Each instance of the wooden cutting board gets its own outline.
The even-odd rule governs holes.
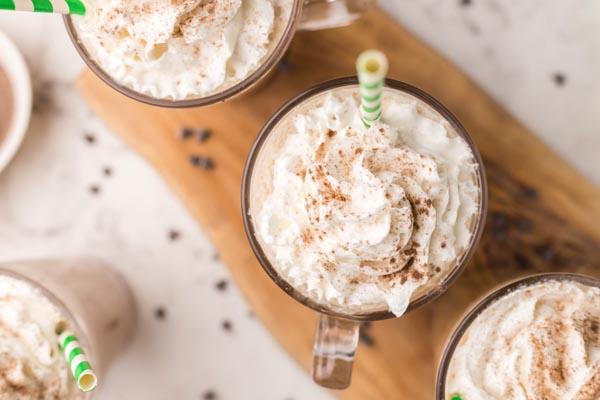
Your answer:
[[[259,89],[238,99],[201,109],[181,110],[160,109],[134,102],[112,90],[87,71],[79,79],[78,88],[89,104],[112,129],[156,167],[218,247],[235,280],[260,318],[287,351],[309,370],[316,315],[287,297],[266,275],[256,261],[244,234],[240,209],[240,184],[244,161],[255,136],[270,115],[288,99],[307,87],[331,78],[352,74],[355,57],[365,48],[378,47],[390,56],[390,76],[418,86],[436,97],[458,116],[479,146],[487,168],[490,190],[488,223],[478,252],[458,282],[438,300],[399,319],[374,323],[365,328],[358,354],[351,389],[335,393],[344,399],[433,399],[437,362],[448,335],[459,318],[472,302],[497,284],[524,275],[547,271],[579,271],[600,277],[600,192],[550,150],[462,73],[380,11],[374,10],[353,26],[334,30],[299,33],[278,73]],[[205,143],[178,140],[177,131],[182,126],[210,128],[214,135]],[[188,159],[192,154],[207,155],[214,159],[217,168],[207,171],[192,167]]]

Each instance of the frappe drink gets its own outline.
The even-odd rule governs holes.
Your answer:
[[[573,280],[545,279],[535,283],[520,285],[492,302],[479,313],[466,330],[458,342],[450,359],[445,378],[445,399],[480,400],[534,399],[591,400],[600,400],[600,287],[592,286]]]
[[[176,101],[204,97],[218,93],[237,84],[254,72],[276,47],[291,19],[294,0],[91,0],[86,2],[87,12],[85,16],[71,16],[79,40],[92,60],[117,83],[138,93],[157,99],[163,99]]]
[[[86,385],[90,383],[89,379],[93,374],[101,379],[109,364],[130,340],[135,322],[135,311],[130,292],[121,276],[97,261],[87,259],[66,261],[51,260],[10,263],[0,263],[0,398],[4,400],[81,400],[93,398],[93,392],[83,392],[74,378],[74,372],[83,359],[87,359],[92,370],[86,377]],[[66,333],[72,333],[77,340],[69,339],[70,345],[63,347]],[[70,364],[62,350],[72,350],[76,348],[81,349],[71,353],[72,357]],[[95,383],[94,378],[89,389],[93,387]]]
[[[461,261],[474,242],[474,232],[481,212],[482,198],[479,165],[468,143],[441,114],[428,104],[409,93],[387,87],[383,93],[383,119],[366,128],[358,112],[361,102],[357,86],[342,86],[311,97],[299,104],[275,126],[262,146],[254,166],[249,194],[249,213],[260,246],[279,275],[292,287],[314,302],[330,310],[347,315],[366,314],[389,310],[398,317],[405,312],[410,302],[436,288]]]

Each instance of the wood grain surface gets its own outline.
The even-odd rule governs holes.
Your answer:
[[[303,32],[298,34],[284,62],[261,88],[228,102],[200,109],[166,110],[139,104],[115,92],[87,71],[78,82],[79,91],[97,114],[134,149],[138,151],[159,171],[218,247],[236,282],[259,317],[287,351],[309,371],[316,315],[287,297],[266,275],[256,261],[244,234],[240,210],[240,183],[244,162],[254,138],[269,116],[288,99],[305,88],[331,78],[352,74],[355,57],[365,48],[378,47],[390,56],[390,76],[422,88],[440,100],[463,122],[480,149],[487,167],[490,196],[488,221],[481,244],[473,260],[454,286],[436,301],[399,319],[373,323],[364,327],[351,388],[334,394],[346,399],[433,399],[437,362],[449,333],[470,304],[498,284],[524,275],[547,271],[575,271],[600,276],[600,192],[584,179],[457,69],[378,10],[372,10],[358,23],[350,27],[320,32]],[[178,140],[177,131],[183,126],[210,128],[214,134],[206,143]],[[193,167],[188,159],[194,154],[212,157],[217,167],[209,171]]]

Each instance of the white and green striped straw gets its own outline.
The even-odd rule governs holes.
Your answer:
[[[79,388],[84,392],[88,392],[96,388],[97,384],[97,378],[90,364],[73,332],[65,331],[60,334],[58,339],[60,348],[64,355],[71,369],[72,373]]]
[[[358,57],[356,65],[357,69],[361,99],[360,113],[363,121],[366,127],[370,127],[372,123],[379,121],[382,115],[382,98],[385,80],[388,69],[388,61],[386,56],[381,52],[377,50],[367,50]]]
[[[86,12],[86,8],[84,4],[81,0],[0,0],[0,10],[28,11],[32,12],[69,14],[84,15]]]

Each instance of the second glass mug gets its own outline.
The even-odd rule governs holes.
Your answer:
[[[270,119],[259,134],[251,150],[244,170],[241,196],[243,221],[250,244],[260,264],[272,280],[291,297],[302,304],[318,312],[319,316],[313,351],[313,378],[316,383],[331,389],[344,389],[350,385],[353,360],[358,343],[359,331],[362,322],[388,319],[397,317],[389,311],[379,311],[363,314],[344,314],[317,303],[297,290],[282,277],[272,264],[256,235],[256,230],[251,213],[253,172],[261,151],[271,132],[297,107],[314,97],[339,88],[355,87],[358,92],[358,81],[354,76],[325,82],[300,94],[281,107]],[[482,159],[474,143],[464,128],[452,113],[434,98],[417,88],[399,81],[386,79],[386,90],[400,91],[413,97],[429,106],[449,123],[466,142],[471,150],[478,166],[476,174],[477,183],[480,190],[479,212],[473,225],[470,245],[457,260],[455,265],[439,283],[421,296],[410,300],[406,313],[430,302],[447,290],[460,274],[472,256],[483,232],[487,207],[487,182]]]
[[[362,13],[375,4],[377,0],[293,0],[293,5],[288,23],[283,32],[278,42],[264,58],[255,70],[239,82],[218,92],[205,96],[180,100],[161,99],[140,93],[118,83],[108,74],[92,59],[79,39],[71,17],[67,15],[63,17],[68,34],[77,51],[90,69],[103,81],[117,91],[135,100],[148,104],[162,107],[179,108],[200,107],[222,101],[239,94],[251,88],[268,75],[282,58],[289,47],[297,30],[317,30],[344,26],[350,24],[360,17]]]

